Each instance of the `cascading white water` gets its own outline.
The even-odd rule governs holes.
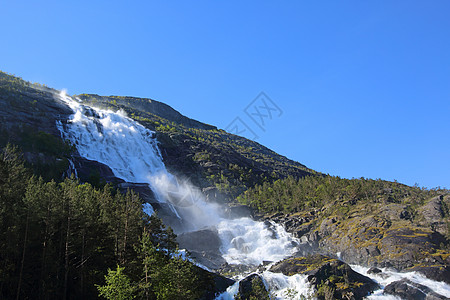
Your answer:
[[[224,258],[230,263],[242,263],[256,265],[260,264],[264,260],[276,261],[293,253],[295,249],[293,238],[285,232],[281,226],[275,224],[271,230],[261,222],[256,222],[248,218],[237,220],[224,219],[220,215],[220,208],[215,204],[205,202],[201,192],[187,181],[179,180],[167,171],[158,148],[154,133],[126,116],[123,111],[113,112],[90,107],[83,105],[63,92],[58,96],[75,111],[66,124],[57,124],[63,137],[71,141],[76,147],[80,155],[88,159],[100,162],[110,167],[116,176],[128,182],[149,184],[159,202],[172,204],[174,212],[186,221],[187,230],[197,230],[204,227],[216,227],[223,245]],[[148,203],[144,208],[151,212]]]
[[[110,167],[115,176],[128,182],[149,184],[159,202],[168,203],[174,214],[185,220],[185,229],[192,230],[216,224],[219,217],[217,208],[212,205],[207,205],[202,201],[198,201],[201,193],[192,187],[185,181],[180,181],[167,171],[161,157],[153,132],[138,123],[127,117],[123,111],[115,112],[92,108],[81,104],[62,92],[59,97],[71,107],[74,112],[67,124],[57,124],[64,139],[70,140],[76,147],[81,156],[104,164]],[[152,212],[150,206],[146,205],[147,211]]]
[[[223,244],[222,250],[223,256],[229,264],[240,264],[253,265],[257,266],[261,264],[265,261],[275,262],[293,254],[296,252],[298,243],[279,224],[271,224],[270,227],[262,222],[257,222],[249,218],[243,218],[236,220],[230,220],[224,219],[218,223],[217,228]]]
[[[285,231],[280,225],[273,224],[269,225],[246,218],[232,220],[221,217],[220,208],[216,205],[205,202],[202,193],[187,181],[179,180],[167,171],[158,148],[154,133],[126,116],[124,112],[112,112],[88,107],[73,99],[62,92],[59,97],[72,108],[74,112],[67,124],[57,123],[63,137],[73,143],[82,157],[102,163],[110,167],[116,176],[128,182],[149,184],[159,202],[168,204],[177,216],[184,221],[185,231],[196,230],[205,227],[215,227],[223,244],[221,250],[225,260],[230,264],[260,265],[264,261],[276,262],[296,252],[298,241]],[[297,299],[301,296],[309,297],[312,292],[305,276],[299,275],[289,276],[265,271],[260,274],[277,299]],[[443,283],[437,283],[414,273],[402,273],[386,272],[388,279],[368,274],[364,268],[353,266],[353,268],[378,282],[383,286],[392,281],[407,277],[414,281],[431,286],[435,291],[444,295],[450,295],[450,286]],[[216,299],[232,299],[237,292],[238,284],[235,284]],[[147,214],[154,213],[151,205],[147,203],[142,207]],[[369,299],[387,298],[378,291],[369,297]]]
[[[368,273],[369,268],[356,265],[351,265],[352,269],[359,273],[369,277],[381,285],[381,289],[377,290],[371,295],[366,298],[369,299],[399,299],[392,296],[384,295],[383,292],[383,288],[392,282],[400,280],[405,278],[411,281],[428,287],[438,294],[448,297],[450,297],[450,285],[443,282],[438,282],[427,278],[420,274],[416,272],[410,272],[402,273],[396,272],[388,269],[382,268],[382,275],[372,274]]]

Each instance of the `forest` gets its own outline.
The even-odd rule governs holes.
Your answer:
[[[142,209],[142,200],[132,190],[124,194],[114,190],[109,184],[99,190],[88,183],[82,184],[74,177],[64,179],[60,182],[48,181],[34,175],[32,171],[26,167],[17,146],[7,145],[0,153],[0,238],[0,299],[91,299],[99,297],[109,299],[180,299],[199,298],[213,288],[213,280],[211,276],[185,259],[178,250],[173,231],[165,226],[157,216],[147,216]]]
[[[242,203],[250,206],[254,209],[262,213],[273,213],[277,212],[294,213],[307,209],[319,209],[329,205],[340,204],[334,208],[343,207],[349,207],[364,203],[368,204],[399,203],[407,204],[413,213],[414,209],[424,204],[426,200],[449,191],[438,188],[434,189],[421,188],[417,186],[412,187],[395,182],[362,178],[356,179],[347,179],[328,175],[326,176],[308,176],[297,178],[290,176],[270,182],[265,182],[247,190],[236,199]],[[448,207],[444,213],[448,214]]]

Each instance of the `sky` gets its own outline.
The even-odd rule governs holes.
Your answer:
[[[0,0],[0,70],[59,89],[67,89],[69,94],[92,93],[102,95],[119,95],[151,98],[165,103],[187,116],[229,131],[235,131],[317,171],[347,178],[380,178],[423,187],[450,187],[450,0],[422,1],[409,0],[387,1],[94,1],[22,1]]]

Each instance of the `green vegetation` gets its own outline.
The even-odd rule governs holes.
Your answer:
[[[48,181],[52,179],[60,180],[64,172],[68,169],[69,165],[68,160],[75,149],[73,145],[45,132],[37,130],[29,126],[17,126],[6,129],[0,123],[0,147],[4,147],[9,143],[13,143],[19,147],[21,151],[27,155],[27,159],[26,166],[34,171],[32,172]]]
[[[58,183],[33,176],[31,171],[26,168],[16,147],[8,145],[0,154],[0,264],[0,298],[5,299],[17,298],[62,299],[88,299],[97,298],[99,293],[108,299],[129,299],[136,297],[147,299],[185,299],[197,297],[205,286],[211,287],[210,278],[200,278],[197,271],[192,264],[177,257],[177,246],[175,236],[170,228],[165,228],[161,220],[155,216],[150,217],[144,214],[141,207],[142,201],[134,192],[129,191],[125,194],[115,191],[108,185],[101,189],[97,189],[88,184],[80,184],[74,177]]]
[[[339,177],[329,176],[307,176],[299,179],[289,176],[287,178],[277,180],[271,183],[265,183],[256,186],[244,192],[237,198],[240,203],[248,205],[260,212],[265,213],[283,212],[290,213],[294,213],[313,208],[321,209],[325,207],[328,208],[328,212],[340,215],[347,215],[352,207],[354,207],[358,204],[365,203],[370,205],[378,203],[398,203],[409,204],[412,213],[414,214],[417,207],[424,204],[425,200],[438,195],[446,191],[436,189],[430,190],[407,186],[394,182],[361,178],[362,179],[344,179]]]
[[[135,292],[136,288],[131,282],[128,276],[123,273],[124,268],[117,265],[116,272],[108,268],[108,275],[105,276],[106,285],[102,286],[97,285],[98,290],[100,295],[109,300],[126,300],[135,298]]]
[[[370,265],[392,265],[399,269],[411,268],[422,265],[447,266],[450,255],[450,244],[449,217],[446,211],[450,203],[450,191],[442,189],[424,189],[387,181],[366,179],[345,179],[329,176],[308,176],[298,179],[290,177],[257,185],[238,196],[238,202],[250,206],[261,215],[276,220],[282,220],[288,230],[300,237],[304,235],[308,238],[318,239],[328,253],[344,252],[349,253],[344,259],[350,260],[354,263]]]
[[[250,282],[248,282],[244,283],[244,287],[240,286],[239,291],[237,295],[236,295],[234,299],[239,300],[267,300],[271,299],[270,294],[266,289],[264,284],[262,280],[258,275],[257,277],[253,277]],[[241,281],[240,285],[243,283]],[[243,280],[246,281],[246,279]]]
[[[56,92],[56,91],[44,85],[37,83],[33,83],[26,81],[19,77],[5,73],[0,70],[0,98],[5,99],[9,107],[13,109],[23,110],[26,109],[36,110],[36,105],[37,103],[36,98],[43,97],[48,97],[48,92]],[[34,96],[32,99],[28,96],[32,94]]]

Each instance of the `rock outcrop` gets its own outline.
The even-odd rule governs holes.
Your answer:
[[[179,244],[180,248],[185,248],[191,253],[191,257],[198,263],[210,269],[215,270],[226,264],[225,259],[221,256],[220,248],[222,244],[220,239],[216,230],[210,229],[205,229],[197,231],[184,233],[178,235],[177,240]]]
[[[439,294],[435,292],[428,287],[411,281],[407,279],[403,279],[398,281],[393,282],[386,286],[384,290],[384,294],[394,295],[406,300],[431,300],[450,299],[450,298]]]
[[[258,299],[261,300],[270,300],[269,294],[267,290],[261,277],[257,274],[251,274],[239,282],[239,291],[236,298],[240,300]]]
[[[369,278],[356,272],[349,266],[343,262],[337,259],[319,254],[304,257],[290,258],[277,263],[270,268],[270,272],[279,272],[289,276],[296,274],[303,274],[308,276],[307,279],[317,290],[316,294],[319,299],[362,299],[380,286]]]
[[[334,207],[325,205],[321,210],[313,209],[294,214],[285,214],[279,213],[263,217],[262,220],[272,220],[284,226],[287,231],[292,233],[299,238],[302,244],[301,249],[308,252],[317,251],[331,255],[338,255],[345,262],[373,267],[388,267],[401,271],[418,271],[429,278],[450,283],[450,256],[445,248],[448,243],[448,228],[444,231],[443,226],[447,224],[443,209],[449,205],[449,195],[442,195],[426,201],[424,205],[417,208],[415,212],[406,205],[395,203],[389,203],[381,205],[368,204],[373,208],[369,209],[356,203],[345,208],[353,210],[345,215],[330,215],[329,211]],[[334,206],[343,204],[333,203]]]

